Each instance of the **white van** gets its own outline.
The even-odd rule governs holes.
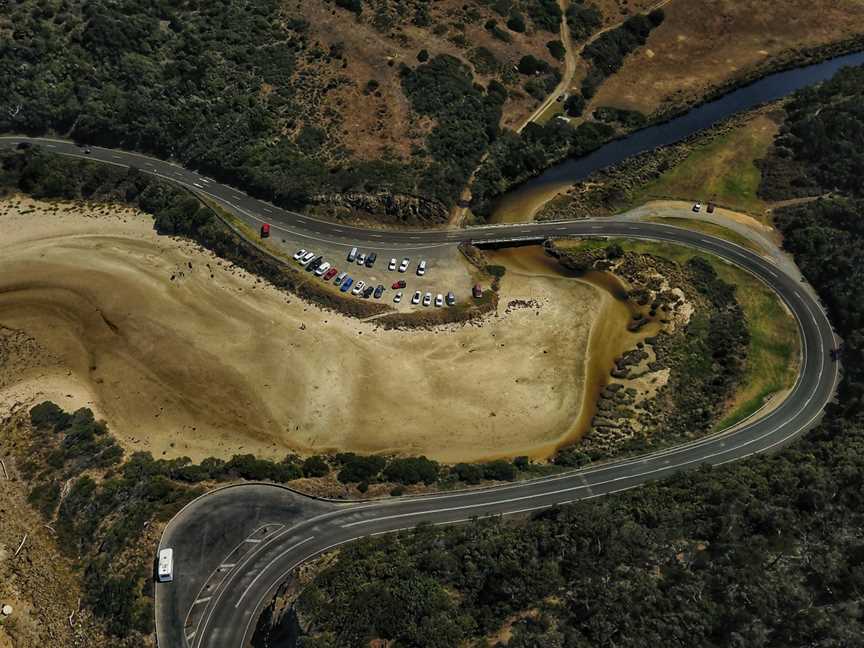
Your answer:
[[[158,561],[158,580],[161,582],[168,582],[173,581],[173,549],[169,548],[160,549]]]
[[[347,261],[350,263],[354,262],[358,253],[358,248],[356,247],[352,247],[347,257]]]

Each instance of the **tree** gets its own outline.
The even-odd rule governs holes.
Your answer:
[[[551,40],[546,43],[546,46],[552,56],[556,59],[560,61],[564,60],[566,56],[566,50],[564,44],[559,40]]]

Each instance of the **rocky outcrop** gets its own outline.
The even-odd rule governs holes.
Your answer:
[[[389,222],[404,224],[433,224],[446,222],[449,215],[447,207],[441,202],[418,196],[385,192],[370,193],[358,192],[317,194],[311,199],[316,211],[334,217],[371,216]]]

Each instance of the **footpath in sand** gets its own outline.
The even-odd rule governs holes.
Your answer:
[[[601,292],[588,285],[514,273],[503,280],[499,312],[478,325],[454,326],[427,331],[391,331],[323,310],[277,290],[186,241],[155,235],[150,217],[126,208],[38,202],[15,196],[0,202],[0,406],[49,398],[68,408],[87,405],[104,418],[127,449],[151,451],[155,457],[189,456],[193,459],[247,452],[278,458],[291,450],[306,453],[330,450],[423,454],[449,463],[504,455],[543,454],[568,435],[582,407],[586,351],[590,330],[604,302]]]

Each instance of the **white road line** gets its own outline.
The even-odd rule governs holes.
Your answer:
[[[264,573],[275,563],[285,555],[289,553],[298,547],[314,539],[314,536],[311,536],[293,545],[278,555],[260,571],[243,592],[235,605],[235,609],[239,607],[243,600],[250,590]]]
[[[244,542],[253,544],[257,544],[261,542],[261,540],[260,539],[248,538],[244,540]]]
[[[201,598],[196,600],[193,604],[194,605],[198,605],[202,603],[205,603],[212,599],[212,595],[207,597]]]

